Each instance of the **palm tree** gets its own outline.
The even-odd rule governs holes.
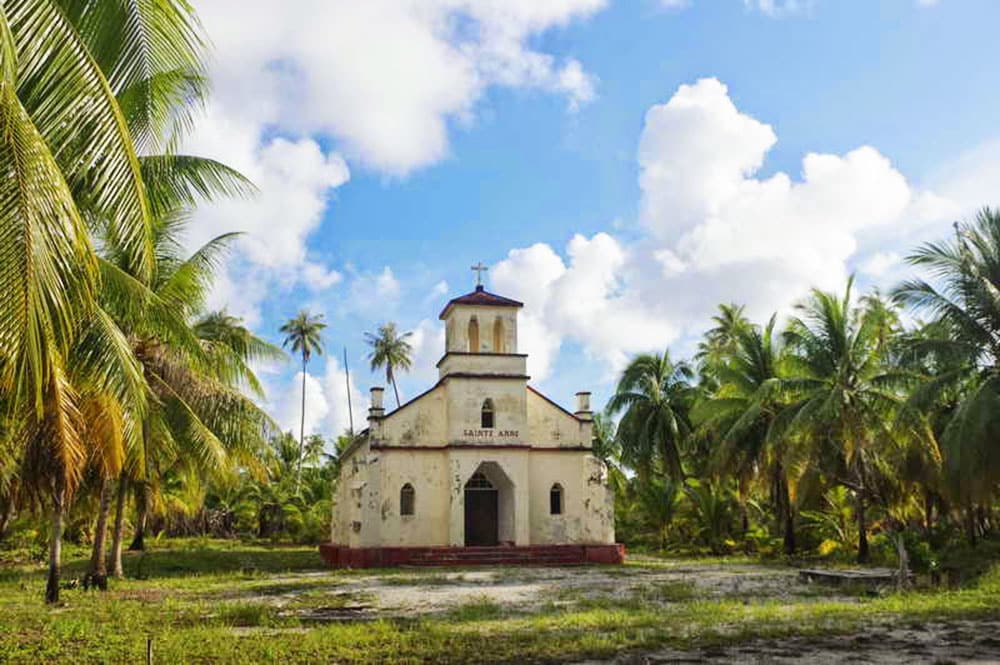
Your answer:
[[[867,507],[878,497],[877,474],[886,452],[901,433],[893,429],[893,420],[901,402],[899,394],[891,388],[899,377],[886,362],[888,351],[882,332],[885,324],[882,308],[854,306],[851,302],[852,279],[841,297],[817,289],[797,308],[801,314],[792,320],[784,336],[789,349],[789,375],[782,381],[790,396],[785,435],[797,437],[809,451],[806,457],[818,463],[835,482],[849,488],[855,496],[855,516],[858,528],[858,561],[865,564],[869,559]]]
[[[966,510],[968,537],[974,543],[976,539],[976,506],[986,505],[995,494],[1000,477],[1000,449],[996,444],[1000,429],[996,415],[1000,410],[1000,274],[1000,210],[983,208],[972,221],[955,224],[955,237],[949,241],[925,244],[907,258],[910,264],[930,270],[931,280],[915,279],[901,284],[894,292],[899,301],[934,318],[932,334],[916,342],[914,348],[928,355],[932,364],[927,382],[914,395],[921,404],[935,403],[941,419],[940,435],[951,492]]]
[[[681,483],[671,478],[650,478],[648,482],[636,484],[635,496],[642,511],[644,519],[655,534],[657,543],[661,552],[666,550],[670,528],[677,514],[682,494],[680,490]]]
[[[408,340],[412,336],[412,332],[398,333],[395,322],[389,322],[379,326],[377,333],[365,333],[365,338],[372,350],[368,356],[373,372],[385,366],[386,380],[393,388],[398,409],[400,401],[396,379],[396,370],[408,371],[412,365],[411,357],[412,347]]]
[[[794,509],[789,484],[787,443],[775,425],[784,405],[780,369],[782,352],[774,331],[776,319],[773,315],[765,326],[745,325],[734,331],[732,343],[718,359],[714,372],[719,384],[715,393],[699,404],[695,411],[701,429],[710,431],[720,440],[715,459],[717,468],[731,472],[736,476],[746,531],[746,489],[753,480],[760,478],[766,479],[775,507],[778,524],[782,532],[786,555],[795,551]]]
[[[21,0],[0,5],[0,202],[0,287],[5,296],[0,302],[1,388],[22,464],[21,481],[25,495],[48,499],[53,514],[47,601],[57,601],[63,515],[93,450],[94,436],[86,433],[82,412],[87,400],[117,398],[137,384],[133,366],[95,363],[96,358],[123,360],[121,341],[96,305],[99,277],[93,235],[116,246],[135,274],[148,278],[153,267],[150,208],[137,155],[139,124],[131,124],[141,103],[158,112],[147,114],[146,133],[152,136],[164,128],[166,119],[184,118],[178,81],[189,73],[186,99],[196,100],[204,85],[187,65],[200,59],[198,32],[186,3],[117,3],[100,0],[66,3],[49,0]],[[175,83],[165,80],[151,87],[152,76],[175,71]],[[142,404],[140,395],[127,395],[130,409]]]
[[[668,476],[678,481],[684,480],[685,476],[681,454],[686,440],[692,430],[690,414],[694,398],[694,390],[691,385],[694,374],[685,362],[674,363],[666,350],[663,354],[642,354],[633,359],[626,368],[608,405],[609,414],[623,413],[618,429],[623,461],[637,470],[646,479],[657,466]]]
[[[713,327],[708,330],[699,344],[695,359],[702,368],[703,373],[708,372],[728,354],[734,351],[737,343],[737,336],[751,326],[750,322],[744,314],[744,307],[734,303],[718,305],[718,314],[712,317]]]
[[[255,361],[284,358],[283,352],[253,335],[238,319],[223,312],[203,312],[203,305],[216,265],[234,237],[231,233],[214,239],[187,257],[176,240],[183,229],[183,218],[170,218],[157,224],[155,239],[158,260],[154,279],[148,288],[108,260],[102,263],[108,290],[120,289],[129,294],[108,304],[121,328],[127,331],[132,353],[141,366],[152,400],[138,425],[140,444],[131,448],[119,481],[112,553],[114,576],[121,576],[124,508],[130,486],[136,496],[137,517],[132,549],[142,549],[145,526],[151,502],[160,488],[159,477],[169,472],[182,479],[227,472],[237,462],[252,463],[255,446],[264,440],[274,423],[244,392],[263,397],[262,389],[250,366]],[[126,305],[114,307],[114,302],[122,302]]]
[[[245,189],[246,182],[217,163],[172,153],[208,88],[204,75],[204,40],[196,17],[187,2],[123,3],[110,0],[17,0],[0,5],[0,197],[0,286],[6,296],[0,303],[0,396],[20,467],[19,493],[28,500],[48,497],[52,507],[48,601],[57,600],[62,518],[86,465],[111,474],[123,448],[132,452],[143,439],[146,382],[111,306],[135,315],[147,303],[135,291],[152,287],[158,263],[154,221],[179,212],[177,201],[190,205],[212,191]],[[115,428],[87,415],[99,404],[103,414],[122,414]],[[102,501],[99,522],[107,509]]]
[[[290,319],[279,329],[285,336],[283,343],[284,347],[291,347],[292,351],[299,354],[302,360],[302,388],[300,422],[299,452],[296,476],[296,488],[298,488],[301,477],[302,458],[304,454],[305,427],[306,372],[308,363],[313,353],[321,355],[324,350],[321,334],[326,325],[322,320],[324,316],[310,314],[308,310],[301,310],[296,317]]]

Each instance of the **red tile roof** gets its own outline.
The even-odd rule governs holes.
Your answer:
[[[472,305],[502,307],[514,307],[519,308],[524,306],[521,302],[488,292],[481,286],[477,286],[475,291],[469,293],[450,300],[441,312],[439,318],[444,319],[451,307],[455,305]]]

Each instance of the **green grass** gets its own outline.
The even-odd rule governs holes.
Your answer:
[[[390,585],[423,584],[437,586],[451,583],[442,571],[324,571],[314,547],[280,547],[200,540],[157,543],[149,554],[128,556],[126,567],[132,578],[113,582],[108,593],[67,590],[59,607],[43,605],[44,571],[38,564],[9,563],[0,572],[0,662],[144,662],[146,638],[152,637],[157,663],[347,662],[358,663],[562,662],[568,659],[609,656],[628,649],[725,644],[753,638],[846,633],[877,623],[919,625],[931,621],[1000,617],[1000,566],[985,567],[987,571],[967,588],[839,599],[820,594],[777,599],[746,596],[704,599],[689,582],[637,584],[637,591],[617,596],[598,588],[593,594],[553,593],[552,601],[532,609],[502,606],[484,596],[440,614],[361,622],[324,622],[306,618],[370,602],[358,581],[373,575],[386,576]],[[627,586],[632,575],[638,581],[645,570],[674,563],[651,561],[614,569],[613,579]],[[84,551],[67,564],[65,578],[77,576],[85,567]],[[353,596],[334,595],[336,588],[351,584],[361,587]],[[711,560],[712,567],[729,565],[726,559]],[[684,560],[682,566],[697,566],[699,562]]]

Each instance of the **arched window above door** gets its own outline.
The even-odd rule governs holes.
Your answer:
[[[491,399],[487,398],[482,405],[481,414],[481,428],[486,429],[492,429],[495,425],[495,419],[494,406]]]

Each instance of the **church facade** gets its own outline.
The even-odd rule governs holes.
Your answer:
[[[320,547],[324,558],[330,565],[363,567],[408,564],[560,562],[621,562],[625,550],[614,543],[613,499],[605,465],[591,454],[592,418],[589,393],[577,392],[575,412],[568,411],[529,385],[525,354],[517,353],[518,315],[522,303],[487,292],[481,285],[475,291],[451,300],[439,315],[445,326],[445,350],[438,364],[439,380],[431,389],[387,413],[381,387],[372,388],[367,427],[343,454],[335,495],[330,543]]]

